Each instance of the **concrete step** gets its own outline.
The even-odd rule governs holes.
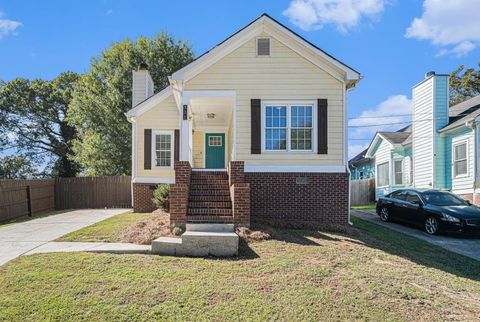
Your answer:
[[[181,239],[175,238],[170,238],[162,237],[157,239],[152,242],[152,253],[154,254],[176,256],[187,256],[202,257],[206,256],[229,257],[238,255],[238,245],[239,239],[238,235],[232,232],[214,232],[210,231],[206,232],[198,231],[186,231],[181,237]]]
[[[193,224],[187,223],[186,226],[186,231],[207,232],[234,232],[234,225],[232,224],[223,224],[213,223],[201,224],[203,223],[197,224]]]

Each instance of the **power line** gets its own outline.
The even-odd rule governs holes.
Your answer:
[[[408,116],[412,117],[414,116],[413,113],[411,114],[404,114],[392,115],[372,116],[364,116],[352,117],[348,118],[349,120],[364,119],[390,118],[397,117],[408,117]],[[455,115],[449,116],[450,117],[461,117],[471,115],[473,112],[469,113],[463,113]],[[416,113],[416,115],[431,115],[431,113]]]

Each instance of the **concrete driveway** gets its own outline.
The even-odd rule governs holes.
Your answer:
[[[473,258],[480,261],[480,238],[462,238],[461,235],[447,235],[431,236],[421,230],[391,222],[382,222],[379,217],[375,214],[375,210],[369,210],[352,210],[351,214],[359,218],[388,228],[396,231],[422,240],[456,253]]]
[[[38,247],[58,238],[66,234],[80,229],[121,213],[128,211],[130,209],[86,209],[84,210],[76,210],[20,223],[8,225],[4,227],[0,227],[0,266],[9,261]]]

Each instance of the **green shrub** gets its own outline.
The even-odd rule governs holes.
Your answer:
[[[179,227],[174,227],[172,230],[172,234],[176,236],[179,236],[183,234],[183,229]]]
[[[169,210],[169,198],[170,186],[167,184],[160,184],[154,191],[153,196],[154,196],[152,200],[157,207],[164,210],[168,212]]]

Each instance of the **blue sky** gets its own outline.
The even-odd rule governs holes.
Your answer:
[[[423,78],[425,72],[432,70],[447,74],[461,64],[474,67],[479,61],[480,27],[480,0],[288,0],[256,1],[252,0],[232,1],[131,1],[123,0],[41,1],[1,0],[0,7],[0,79],[9,80],[19,77],[51,79],[64,70],[84,72],[88,69],[90,60],[113,42],[140,36],[152,36],[161,31],[165,31],[190,42],[196,54],[201,54],[260,15],[266,12],[326,51],[361,72],[364,78],[356,89],[349,95],[349,117],[363,117],[350,121],[350,156],[360,151],[377,130],[399,128],[403,125],[360,127],[353,126],[404,122],[410,109],[411,87]]]

